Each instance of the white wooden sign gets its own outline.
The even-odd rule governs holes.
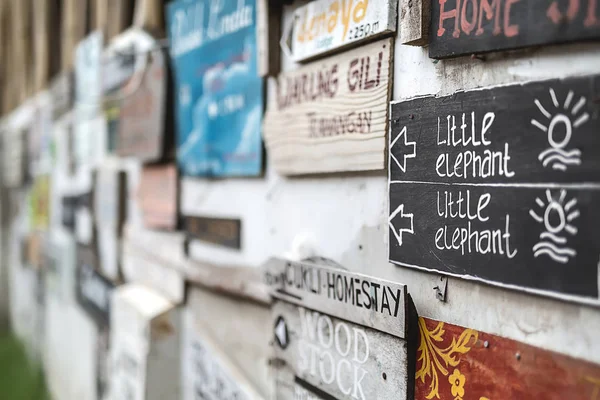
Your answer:
[[[274,332],[274,345],[276,358],[285,361],[283,365],[276,368],[276,399],[287,400],[304,398],[343,399],[408,399],[410,377],[408,373],[408,347],[406,341],[393,336],[312,310],[281,301],[275,301],[272,309]]]
[[[97,228],[98,245],[100,268],[104,275],[111,279],[116,280],[119,276],[120,252],[122,229],[125,218],[126,173],[111,165],[104,165],[96,170],[96,184],[94,192],[94,215]]]
[[[277,171],[286,175],[365,170],[379,170],[385,167],[386,138],[391,82],[392,39],[385,39],[324,60],[311,63],[295,71],[281,74],[278,78],[276,92],[270,94],[263,130],[272,163]]]
[[[126,278],[129,281],[140,283],[152,288],[176,304],[180,304],[184,301],[185,283],[184,274],[170,266],[161,263],[161,259],[157,259],[153,256],[154,250],[150,253],[142,248],[129,245],[126,241],[123,248],[123,271]]]
[[[407,339],[407,290],[405,285],[333,268],[301,262],[295,262],[274,258],[265,264],[265,283],[271,287],[271,296],[291,303],[303,306],[393,335],[399,338]]]
[[[183,315],[183,341],[181,357],[182,363],[182,400],[189,400],[204,399],[211,400],[249,400],[262,398],[249,383],[242,373],[232,363],[209,335],[197,326],[192,310],[188,306]]]
[[[153,290],[137,284],[128,284],[116,288],[113,293],[111,305],[110,356],[110,399],[115,400],[159,400],[180,398],[179,393],[180,363],[175,354],[179,354],[179,312],[171,302]]]
[[[4,185],[7,187],[13,188],[20,187],[24,182],[25,178],[26,166],[25,137],[26,131],[22,129],[10,129],[2,132],[3,140],[3,150],[4,154],[3,161]]]
[[[294,61],[304,61],[329,52],[396,32],[398,0],[315,0],[295,10],[293,23],[290,53]],[[286,45],[287,41],[284,34],[284,52],[288,50]]]

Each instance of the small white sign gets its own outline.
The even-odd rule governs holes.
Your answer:
[[[294,14],[294,19],[291,44],[291,54],[294,61],[303,61],[347,46],[392,33],[396,31],[397,10],[398,0],[316,0],[298,8]]]

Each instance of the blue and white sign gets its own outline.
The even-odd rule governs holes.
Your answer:
[[[177,160],[183,176],[253,176],[261,174],[262,159],[261,123],[263,110],[263,87],[257,66],[256,0],[178,0],[167,5],[167,17],[171,47],[170,52],[175,72],[177,91],[176,99],[178,124],[177,147]]]

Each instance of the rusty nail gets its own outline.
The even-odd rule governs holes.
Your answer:
[[[475,54],[472,54],[471,57],[471,59],[476,59],[482,61],[486,61],[486,58],[484,56]]]
[[[487,348],[489,347],[489,343],[486,339],[486,341],[484,341],[484,347]]]
[[[414,114],[410,114],[410,118],[411,120],[414,119]]]
[[[521,357],[521,354],[517,352],[516,355],[515,354],[517,360],[520,361]]]

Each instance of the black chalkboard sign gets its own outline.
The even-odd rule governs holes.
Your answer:
[[[96,270],[98,263],[97,255],[92,247],[77,245],[76,296],[79,303],[86,311],[91,318],[100,326],[108,325],[110,320],[110,306],[112,290],[116,287],[112,282],[101,275]]]
[[[600,3],[596,0],[432,0],[432,11],[429,55],[433,58],[443,58],[461,55],[575,41],[600,39]]]
[[[392,104],[390,144],[390,261],[399,265],[544,291],[594,298],[598,297],[598,264],[600,253],[600,238],[596,226],[600,221],[600,179],[600,76],[564,79],[456,93],[446,97],[426,97]]]

